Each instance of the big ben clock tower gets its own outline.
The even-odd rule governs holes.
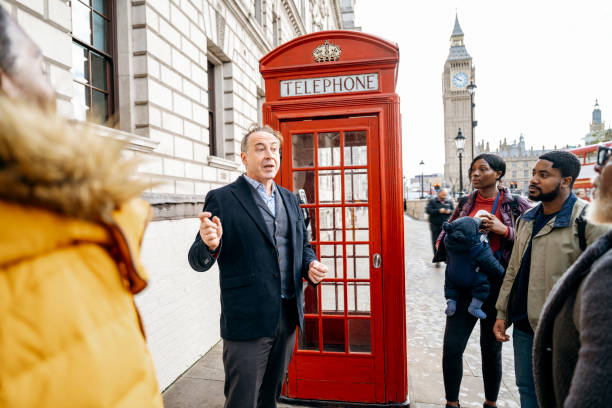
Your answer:
[[[448,57],[445,63],[442,79],[444,114],[444,138],[445,158],[444,175],[447,185],[457,191],[459,190],[459,160],[455,140],[460,128],[466,139],[462,159],[462,171],[464,192],[468,189],[469,181],[467,170],[473,157],[472,117],[470,95],[468,91],[468,86],[471,81],[475,82],[475,70],[472,64],[472,59],[464,46],[464,35],[456,16],[454,28],[450,39],[451,43]]]

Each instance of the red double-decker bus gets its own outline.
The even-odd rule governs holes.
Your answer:
[[[582,165],[580,173],[574,184],[574,192],[585,191],[589,200],[591,197],[591,190],[593,186],[591,180],[595,174],[594,168],[597,158],[597,150],[599,145],[603,144],[607,146],[612,146],[612,141],[590,145],[568,150],[575,154],[580,160]]]

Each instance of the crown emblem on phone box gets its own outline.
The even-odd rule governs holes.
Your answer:
[[[339,61],[340,56],[342,51],[340,47],[334,44],[329,43],[326,39],[325,43],[320,45],[313,50],[312,54],[314,58],[315,62]]]

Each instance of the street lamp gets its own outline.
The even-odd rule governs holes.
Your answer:
[[[462,155],[464,150],[465,138],[462,133],[461,128],[459,128],[458,133],[455,139],[456,146],[458,154],[459,160],[459,195],[461,196],[463,193],[462,167]]]
[[[424,180],[423,167],[424,163],[421,159],[421,161],[419,164],[421,168],[421,193],[420,198],[423,199],[424,197]]]
[[[473,82],[473,80],[470,80],[470,84],[466,87],[468,92],[470,96],[471,116],[471,146],[472,160],[474,157],[474,129],[477,125],[477,121],[474,120],[474,109],[475,105],[473,101],[474,94],[477,87]]]

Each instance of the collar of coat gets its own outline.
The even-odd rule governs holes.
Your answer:
[[[561,228],[568,227],[570,223],[574,205],[576,203],[577,197],[574,193],[570,193],[569,197],[566,200],[561,209],[557,214],[554,221],[553,228]],[[533,221],[540,210],[542,203],[540,202],[534,207],[528,211],[523,214],[522,219],[526,221]]]

